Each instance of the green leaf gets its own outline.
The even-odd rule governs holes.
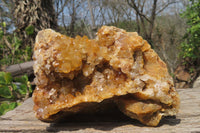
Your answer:
[[[5,29],[6,26],[6,22],[3,22],[2,25]]]
[[[28,80],[28,76],[26,75],[22,75],[24,76],[14,78],[15,81],[18,82],[22,83],[23,84],[27,84]]]
[[[0,84],[6,84],[4,78],[5,72],[0,72]]]
[[[13,102],[9,104],[9,108],[12,110],[18,106],[17,102]]]
[[[26,95],[27,91],[27,86],[25,84],[21,84],[19,90],[18,90],[21,95]]]
[[[34,34],[35,27],[32,25],[31,25],[27,27],[26,26],[25,30],[28,35],[30,35]]]
[[[2,104],[1,102],[0,109],[0,115],[3,115],[8,111],[9,107],[9,103],[7,102],[3,102]]]
[[[10,84],[12,82],[12,78],[11,73],[5,73],[4,78],[6,82],[6,84]]]
[[[3,115],[7,112],[14,109],[15,108],[19,105],[17,102],[12,102],[10,103],[9,101],[5,101],[1,103],[0,108],[0,115]]]
[[[11,84],[12,80],[12,78],[11,73],[1,72],[0,73],[0,84]]]
[[[0,38],[1,40],[4,34],[3,30],[0,28]]]
[[[11,85],[13,90],[16,91],[18,90],[18,88],[16,84],[14,83],[12,84]]]
[[[12,98],[12,96],[13,98],[12,93],[8,86],[2,85],[0,88],[0,96],[6,98]]]
[[[28,80],[27,85],[28,88],[30,94],[31,92],[32,94],[32,90],[30,82]]]

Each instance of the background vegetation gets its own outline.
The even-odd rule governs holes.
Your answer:
[[[81,36],[86,35],[90,38],[94,38],[97,30],[103,25],[112,25],[124,29],[128,31],[137,32],[150,43],[152,47],[167,64],[170,72],[176,82],[183,80],[177,78],[175,73],[178,66],[182,66],[183,70],[190,74],[190,80],[185,82],[191,86],[193,82],[199,75],[200,71],[200,0],[0,0],[0,65],[1,71],[5,70],[6,66],[24,62],[31,60],[33,49],[35,36],[39,30],[50,28],[74,38],[77,34]],[[3,99],[0,105],[0,115],[4,114],[7,111],[14,108],[18,105],[31,94],[32,90],[27,76],[23,76],[19,78],[12,77],[9,73],[0,72],[0,98]]]
[[[181,17],[186,19],[186,22],[188,26],[185,34],[183,38],[184,39],[182,43],[180,45],[181,48],[180,55],[184,61],[184,65],[185,65],[188,70],[189,68],[190,73],[194,73],[195,71],[195,78],[199,75],[200,69],[200,0],[190,0],[191,3],[189,4],[184,12],[182,12]]]

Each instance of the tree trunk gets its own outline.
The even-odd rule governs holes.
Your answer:
[[[54,7],[53,4],[53,0],[13,0],[14,4],[15,4],[13,13],[15,20],[15,24],[17,28],[16,31],[18,35],[23,41],[23,46],[21,47],[31,46],[33,47],[34,42],[37,32],[43,29],[50,28],[56,29],[57,25],[57,21],[55,15]]]
[[[151,44],[152,42],[152,34],[154,26],[156,14],[157,2],[157,0],[154,0],[154,1],[152,9],[150,21],[149,28],[149,33],[147,38],[150,42]]]
[[[90,0],[86,0],[88,1],[88,5],[90,12],[92,24],[92,29],[96,28],[94,18],[93,12]]]
[[[140,26],[139,17],[138,13],[136,13],[136,17],[137,29],[138,34],[140,34]]]
[[[74,31],[75,27],[75,23],[76,19],[75,21],[76,17],[75,19],[76,15],[76,11],[75,4],[75,0],[73,0],[72,3],[72,12],[71,17],[70,30],[69,32],[72,37],[76,36],[75,35]]]

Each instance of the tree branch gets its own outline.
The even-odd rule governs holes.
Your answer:
[[[5,35],[6,33],[6,29],[4,27],[4,32],[3,39],[8,48],[9,48],[12,54],[12,49],[13,49],[11,45],[7,39]]]
[[[135,2],[135,0],[131,0],[131,4],[129,0],[126,0],[129,6],[133,8],[139,16],[143,17],[144,18],[150,23],[152,22],[146,17],[148,16],[146,16],[141,12],[140,12],[138,7],[137,6]]]
[[[144,0],[141,7],[141,12],[143,13],[144,6],[146,2],[146,0]]]
[[[6,37],[7,36],[3,36],[3,41],[4,39],[5,43],[10,50],[12,51],[12,47],[10,43],[8,41]]]
[[[174,1],[171,1],[173,2],[168,2],[167,4],[162,7],[164,8],[162,8],[156,12],[156,15],[160,13],[170,5],[178,2]]]
[[[60,11],[57,12],[57,17],[62,11],[63,13],[64,8],[67,4],[69,0],[65,0],[65,2],[61,7]]]

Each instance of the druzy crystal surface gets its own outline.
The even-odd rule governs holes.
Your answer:
[[[163,116],[174,115],[178,112],[179,104],[179,97],[174,87],[172,78],[169,74],[165,63],[163,62],[146,41],[135,32],[127,32],[124,30],[111,26],[104,26],[99,29],[96,39],[90,40],[86,36],[82,37],[78,36],[74,38],[71,38],[56,32],[50,29],[40,31],[37,36],[34,51],[34,68],[36,88],[33,94],[34,106],[34,110],[38,119],[45,121],[54,121],[65,115],[65,116],[85,111],[91,111],[105,100],[109,100],[116,104],[121,111],[128,116],[134,119],[137,119],[145,125],[156,126]]]

